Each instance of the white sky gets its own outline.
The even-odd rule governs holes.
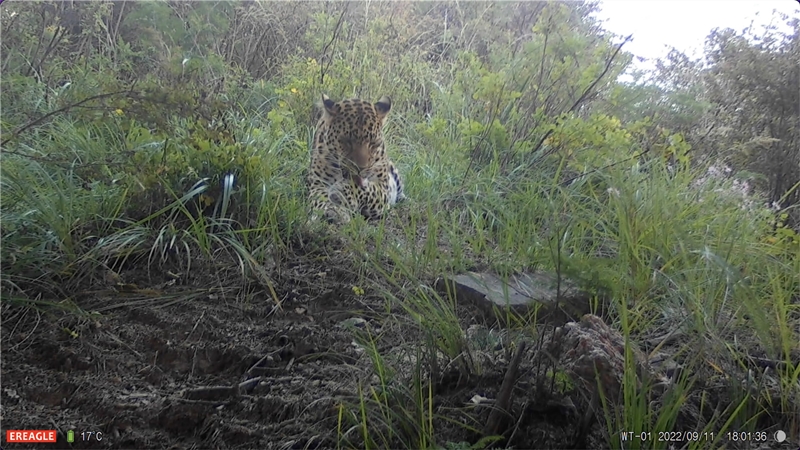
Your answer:
[[[604,21],[604,29],[619,35],[633,34],[633,40],[625,45],[624,50],[645,58],[656,58],[666,56],[669,46],[673,46],[679,50],[695,57],[701,57],[705,38],[713,28],[731,28],[740,31],[754,21],[757,30],[759,25],[768,24],[773,16],[771,11],[776,10],[792,17],[800,17],[800,4],[795,0],[601,0],[600,6],[601,11],[595,16]],[[633,61],[637,68],[651,68],[652,64]]]

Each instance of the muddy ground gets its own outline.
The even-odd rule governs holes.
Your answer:
[[[419,348],[418,334],[399,306],[387,307],[384,299],[368,287],[363,294],[352,288],[355,277],[346,264],[307,256],[296,262],[281,261],[280,270],[271,272],[280,309],[263,283],[243,279],[236,266],[217,262],[217,268],[192,268],[190,279],[173,269],[142,270],[141,266],[118,270],[120,277],[96,276],[88,289],[70,299],[83,311],[65,313],[54,307],[36,309],[7,302],[2,303],[2,429],[58,429],[58,443],[46,448],[256,448],[281,449],[336,448],[338,440],[339,403],[357,403],[358,384],[367,385],[376,378],[369,358],[355,340],[357,330],[369,330],[377,339],[377,347],[385,356]],[[576,426],[581,418],[566,410],[540,407],[545,401],[533,386],[521,382],[516,388],[512,400],[518,421],[507,425],[515,448],[568,448],[575,445]],[[495,399],[509,362],[501,356],[479,376],[462,377],[446,371],[433,385],[434,407],[442,415],[481,428],[489,416],[490,408],[476,408],[469,402],[474,396]],[[476,441],[481,437],[443,419],[434,420],[438,445]],[[459,312],[464,330],[478,322],[474,311],[465,308]],[[584,445],[599,446],[601,435],[595,426]],[[67,443],[66,431],[75,431],[75,442]],[[25,448],[19,444],[7,444],[3,435],[3,448]],[[363,445],[352,432],[351,445]]]
[[[243,277],[234,261],[221,257],[209,267],[143,269],[140,263],[119,270],[119,276],[97,274],[86,281],[87,287],[59,305],[76,305],[81,309],[65,312],[53,306],[32,307],[4,300],[2,306],[1,429],[58,429],[58,444],[30,446],[3,443],[3,448],[99,448],[136,449],[167,448],[314,449],[364,446],[357,432],[351,431],[340,441],[340,404],[358,404],[359,386],[375,386],[375,369],[356,335],[369,331],[389,366],[407,370],[423,335],[400,305],[388,305],[375,286],[356,289],[352,255],[319,247],[266,266],[275,295],[260,277]],[[579,395],[565,393],[550,377],[537,376],[537,363],[529,359],[522,363],[510,400],[511,415],[501,428],[508,440],[498,443],[500,448],[603,448],[604,421],[584,427],[586,406]],[[474,353],[481,356],[481,373],[464,376],[452,367],[443,367],[431,386],[436,444],[444,448],[469,448],[455,443],[476,443],[482,436],[453,424],[461,422],[482,431],[489,420],[492,407],[475,407],[475,398],[490,406],[497,396],[512,357],[501,344]],[[461,304],[457,310],[463,330],[499,328],[476,309]],[[75,431],[75,442],[67,443],[66,431]],[[386,446],[403,447],[397,436]],[[533,353],[537,344],[535,338],[527,346]]]

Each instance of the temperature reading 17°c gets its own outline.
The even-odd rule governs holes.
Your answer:
[[[82,441],[86,442],[91,441],[95,441],[100,442],[103,438],[103,433],[99,431],[82,431],[80,434]]]

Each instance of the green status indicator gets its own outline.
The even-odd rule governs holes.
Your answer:
[[[74,432],[73,430],[69,430],[67,433],[67,442],[69,443],[73,443],[74,441]]]

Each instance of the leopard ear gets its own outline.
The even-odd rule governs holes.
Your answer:
[[[326,94],[322,94],[322,105],[327,116],[334,116],[337,112],[335,107],[336,105],[334,101],[330,99]]]
[[[388,114],[391,108],[391,99],[387,96],[383,96],[378,102],[374,104],[375,109],[378,117],[382,125],[386,124],[388,118]]]
[[[389,112],[391,108],[391,99],[387,96],[383,96],[378,102],[374,104],[376,110],[381,118],[385,117]]]

